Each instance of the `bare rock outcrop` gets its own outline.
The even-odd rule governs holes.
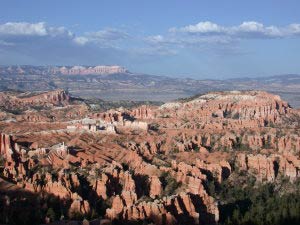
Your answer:
[[[296,157],[292,155],[284,155],[272,154],[268,156],[260,154],[256,155],[251,154],[245,155],[247,154],[237,154],[237,164],[241,170],[247,171],[255,176],[258,180],[262,181],[266,181],[270,182],[273,181],[280,175],[288,177],[293,180],[300,176],[299,173],[300,160]]]
[[[161,182],[157,176],[152,176],[150,179],[150,193],[149,193],[151,198],[155,198],[161,195],[162,191],[162,186]]]
[[[189,221],[190,224],[200,224],[204,221],[209,224],[216,224],[219,218],[219,213],[218,208],[216,204],[212,198],[206,198],[205,195],[196,195],[185,193],[181,193],[178,195],[164,198],[159,200],[155,200],[152,202],[141,202],[137,204],[131,206],[121,207],[123,203],[119,197],[116,197],[113,202],[111,209],[107,209],[106,213],[109,218],[114,219],[122,219],[126,221],[135,220],[140,220],[149,219],[153,220],[155,224],[175,224],[179,222],[185,221]],[[208,211],[203,210],[204,206]]]
[[[73,201],[70,207],[68,212],[70,217],[74,217],[74,215],[79,214],[84,215],[88,215],[90,212],[90,206],[88,202],[89,201],[84,200],[76,193],[75,192],[72,196],[72,199]]]

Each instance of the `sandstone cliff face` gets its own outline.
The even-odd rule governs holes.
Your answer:
[[[106,174],[101,174],[101,177],[97,179],[92,182],[93,188],[93,190],[97,193],[98,197],[99,197],[105,200],[108,198],[107,193],[107,187],[109,178],[108,177]]]
[[[22,109],[26,109],[30,107],[40,107],[42,106],[47,107],[59,105],[65,105],[69,103],[70,98],[68,94],[63,90],[54,90],[56,91],[52,91],[43,93],[38,93],[32,96],[28,95],[4,93],[0,93],[0,105],[5,108],[10,109],[15,109],[13,108]]]
[[[155,198],[161,195],[162,191],[162,186],[161,182],[157,176],[152,176],[150,179],[150,188],[149,193],[150,197],[154,199]]]
[[[60,105],[67,104],[70,99],[69,95],[63,90],[54,90],[56,91],[52,91],[40,94],[30,97],[26,97],[19,100],[22,103],[27,104],[38,105],[47,104]]]
[[[144,106],[141,106],[132,110],[131,113],[131,114],[134,118],[143,119],[151,119],[155,117],[153,110],[154,109],[150,109],[152,108],[146,105],[142,105]]]
[[[190,224],[199,224],[202,220],[209,224],[215,224],[218,219],[218,211],[217,207],[214,202],[208,206],[208,212],[204,213],[199,211],[203,206],[203,201],[200,195],[195,195],[184,193],[180,193],[179,195],[168,197],[166,197],[161,200],[155,200],[152,202],[142,202],[136,205],[128,207],[123,205],[118,196],[116,198],[113,202],[112,209],[107,209],[107,216],[112,219],[122,219],[126,221],[136,220],[149,219],[153,220],[155,224],[161,225],[162,224],[174,224],[178,223],[183,222]]]
[[[33,93],[24,93],[10,92],[0,93],[0,106],[3,110],[2,114],[2,120],[8,120],[20,122],[51,122],[58,121],[85,118],[88,114],[88,105],[78,102],[74,102],[71,98],[68,93],[63,90],[55,90],[47,92],[39,93],[41,92]]]
[[[70,217],[75,214],[78,213],[83,214],[81,215],[86,215],[90,213],[90,207],[88,201],[84,200],[76,193],[75,192],[72,196],[72,199],[73,201],[70,207],[69,212]]]
[[[242,154],[237,155],[237,163],[240,169],[247,171],[255,176],[258,180],[263,181],[268,181],[270,182],[275,180],[279,175],[287,177],[291,180],[295,180],[299,176],[299,172],[300,160],[296,157],[292,155],[284,155],[272,154],[269,156],[258,154],[260,155],[256,155],[248,154],[250,155]]]
[[[6,163],[12,162],[20,160],[20,154],[22,150],[22,147],[15,141],[13,136],[6,134],[1,133],[0,136],[0,155],[1,155],[6,159]]]
[[[12,137],[8,135],[4,134],[1,134],[0,137],[0,154],[7,156],[9,155],[12,147],[11,145],[12,141]]]

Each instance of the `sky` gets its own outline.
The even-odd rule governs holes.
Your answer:
[[[300,0],[160,0],[25,0],[0,0],[0,65],[118,65],[126,67],[132,72],[179,77],[223,79],[238,77],[254,77],[284,74],[300,74]]]

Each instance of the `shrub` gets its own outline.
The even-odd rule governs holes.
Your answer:
[[[160,126],[160,125],[156,123],[151,123],[153,124],[149,124],[149,130],[156,131],[158,131]]]
[[[199,146],[195,146],[193,150],[196,152],[199,152],[200,150]]]
[[[57,217],[53,209],[50,207],[47,211],[46,215],[48,216],[46,217],[49,217],[51,221],[51,222],[55,221]]]
[[[239,113],[235,113],[232,117],[232,119],[239,119],[240,117]]]
[[[181,183],[177,182],[175,178],[173,178],[169,172],[163,172],[159,178],[162,184],[164,190],[163,193],[164,196],[167,196],[175,194],[176,190],[181,186]]]
[[[3,155],[0,155],[0,167],[3,167],[5,163],[6,160],[5,159]]]

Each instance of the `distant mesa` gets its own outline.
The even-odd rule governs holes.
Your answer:
[[[74,66],[72,67],[61,67],[53,68],[53,74],[57,74],[70,75],[99,75],[112,74],[125,73],[129,72],[123,67],[119,66],[100,66],[90,67],[78,66]]]
[[[35,66],[26,65],[22,66],[0,66],[0,75],[3,74],[3,75],[7,74],[18,75],[26,75],[30,74],[35,75],[105,75],[116,74],[129,73],[129,72],[126,68],[116,65],[109,66],[105,65],[91,66]]]

